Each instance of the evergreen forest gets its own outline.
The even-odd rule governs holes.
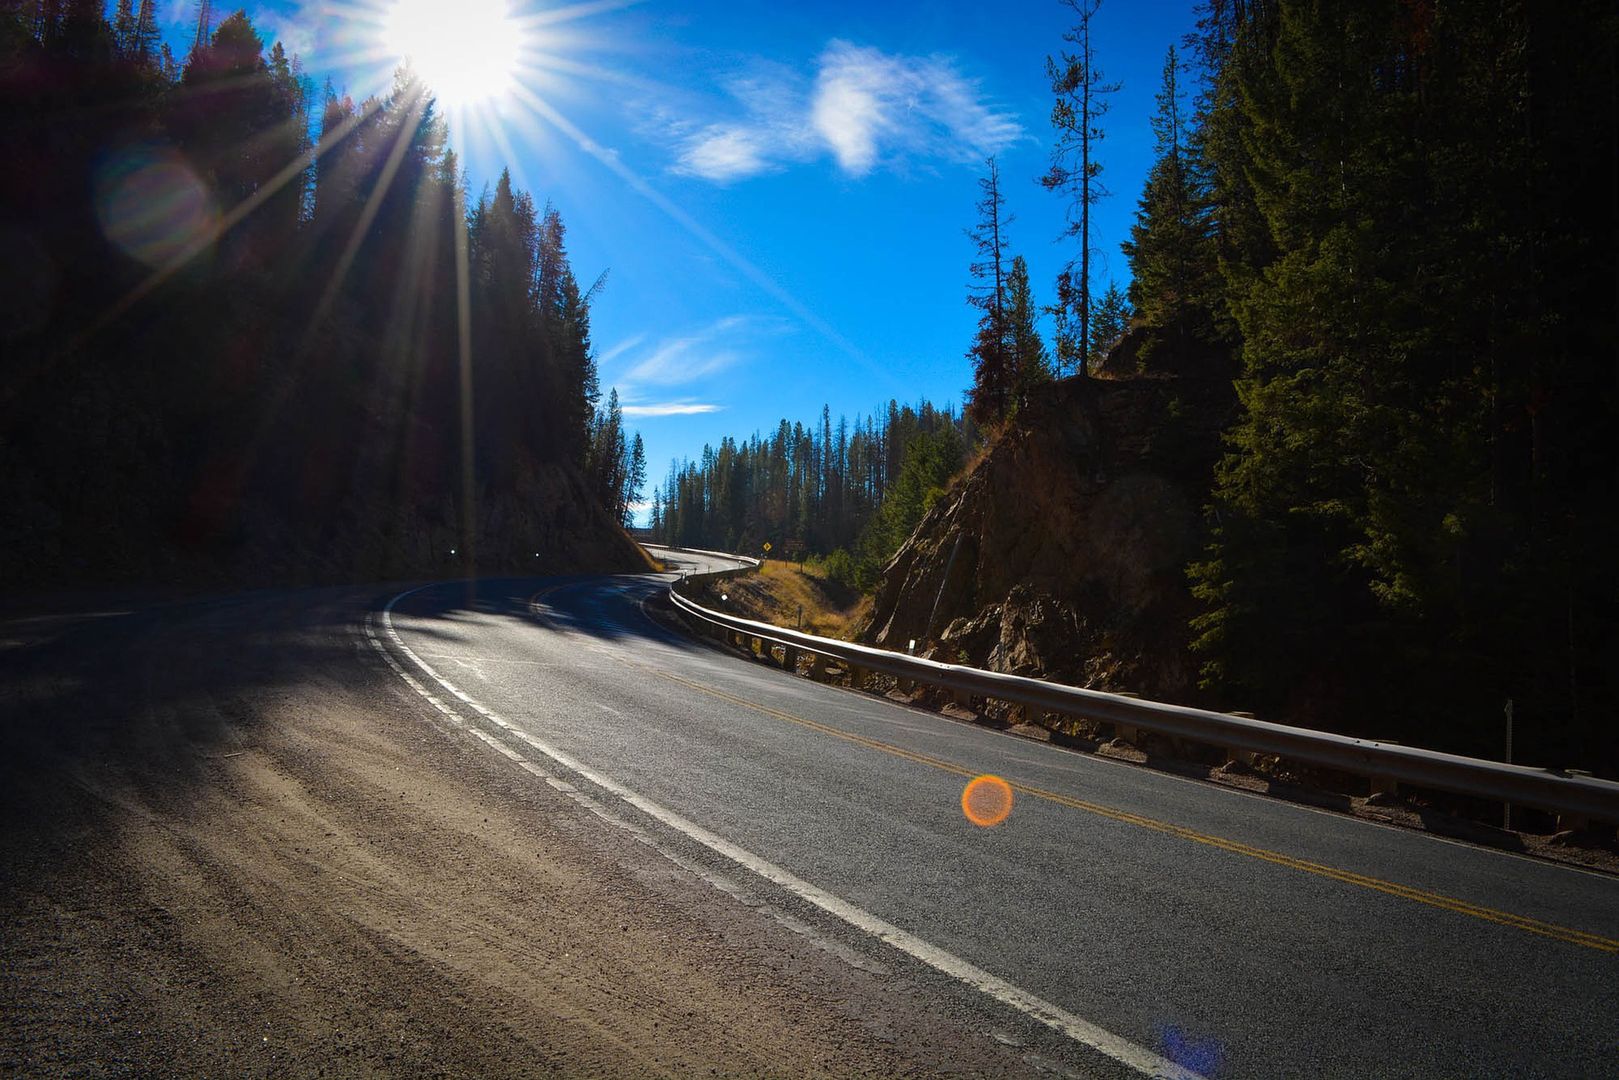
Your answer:
[[[725,437],[718,448],[706,445],[698,461],[673,462],[662,486],[653,491],[649,526],[656,541],[677,546],[755,553],[767,542],[782,556],[827,556],[832,576],[847,584],[870,590],[886,564],[962,466],[980,437],[972,417],[923,402],[914,407],[890,401],[882,413],[834,421],[824,405],[818,423],[781,421],[768,436],[757,433],[742,441]]]
[[[244,11],[213,24],[204,5],[192,48],[181,58],[159,41],[153,0],[121,1],[109,15],[99,1],[13,2],[0,5],[0,180],[6,304],[0,384],[0,582],[25,589],[59,582],[371,580],[452,569],[627,568],[642,565],[622,530],[646,466],[615,408],[599,407],[590,325],[591,286],[574,278],[561,213],[501,178],[474,199],[431,96],[406,68],[386,95],[359,100],[312,82],[278,42],[267,48]]]

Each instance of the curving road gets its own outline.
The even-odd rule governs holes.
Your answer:
[[[650,576],[436,584],[398,595],[366,623],[371,646],[431,707],[433,718],[532,781],[566,793],[716,887],[715,904],[744,902],[848,963],[920,986],[945,1008],[1055,1070],[1086,1076],[1611,1076],[1619,1046],[1619,879],[1468,846],[1063,751],[788,675],[665,629],[644,610],[670,577]],[[977,828],[961,812],[962,785],[983,772],[1006,777],[1021,789],[1009,818],[996,828]],[[699,570],[711,560],[674,555],[680,569]]]

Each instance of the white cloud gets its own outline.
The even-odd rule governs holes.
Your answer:
[[[766,156],[766,149],[754,132],[744,126],[716,124],[709,126],[690,140],[681,154],[675,170],[680,172],[722,182],[758,174],[776,167]]]
[[[723,410],[723,406],[717,404],[686,401],[663,402],[621,406],[621,412],[628,417],[658,417],[708,414]]]
[[[810,116],[814,127],[831,148],[844,171],[857,176],[867,174],[877,162],[879,138],[892,130],[893,104],[902,91],[904,62],[871,49],[856,49],[835,41],[823,56]]]
[[[712,400],[716,392],[723,394],[724,383],[711,378],[755,360],[760,340],[791,330],[791,326],[778,319],[753,315],[730,315],[672,336],[655,339],[641,334],[614,347],[603,360],[617,358],[626,369],[619,375],[602,374],[603,385],[616,385],[622,413],[627,417],[648,418],[703,415],[720,411],[726,407]]]
[[[650,354],[639,360],[624,376],[624,381],[633,385],[655,385],[664,386],[688,383],[723,370],[742,359],[742,354],[730,346],[718,346],[717,342],[741,329],[748,322],[744,316],[731,316],[720,320],[694,333],[661,341]]]
[[[885,164],[930,158],[971,162],[998,152],[1024,135],[1016,117],[987,100],[979,83],[961,73],[949,58],[904,56],[834,39],[817,59],[813,81],[782,67],[760,64],[751,76],[732,80],[724,88],[745,116],[703,122],[671,117],[666,107],[658,110],[660,129],[677,145],[675,172],[727,183],[831,155],[843,172],[858,178]]]
[[[621,341],[597,356],[596,361],[599,368],[610,363],[619,356],[637,347],[646,340],[647,335],[643,333],[634,335]]]

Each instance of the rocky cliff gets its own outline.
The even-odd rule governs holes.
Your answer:
[[[1155,375],[1125,378],[1062,380],[1024,407],[1011,425],[933,507],[885,570],[865,637],[880,645],[903,649],[913,637],[922,651],[995,670],[1178,701],[1195,699],[1196,665],[1189,653],[1187,622],[1197,609],[1188,589],[1184,567],[1200,554],[1206,537],[1203,511],[1233,400],[1229,379]]]

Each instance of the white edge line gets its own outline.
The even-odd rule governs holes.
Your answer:
[[[427,584],[394,596],[382,610],[381,619],[387,638],[433,681],[489,721],[568,770],[584,778],[656,820],[809,903],[939,971],[1035,1019],[1071,1039],[1145,1075],[1166,1080],[1205,1080],[1198,1074],[1079,1017],[800,878],[637,793],[514,725],[469,697],[432,668],[404,643],[392,623],[391,613],[398,601],[432,586]],[[455,713],[390,657],[368,624],[367,635],[395,672],[441,712]]]

